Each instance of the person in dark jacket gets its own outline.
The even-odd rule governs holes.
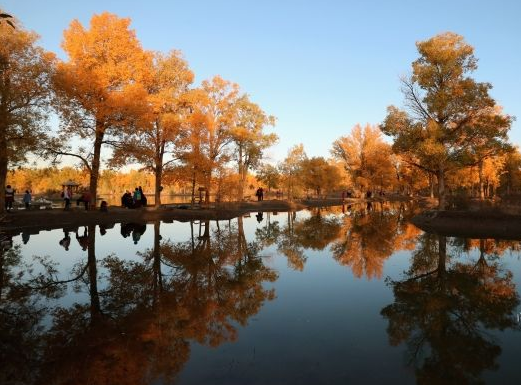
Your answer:
[[[139,186],[139,191],[141,195],[141,206],[145,207],[146,205],[147,207],[147,199],[144,193],[143,192],[142,188],[143,187]]]

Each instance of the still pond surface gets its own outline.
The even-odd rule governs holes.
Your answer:
[[[292,213],[260,213],[228,221],[119,224],[110,229],[94,226],[18,235],[4,245],[0,269],[0,384],[236,384],[459,383],[521,383],[521,335],[520,330],[521,242],[444,237],[424,233],[408,222],[414,210],[406,205],[379,204],[372,207],[338,207]]]

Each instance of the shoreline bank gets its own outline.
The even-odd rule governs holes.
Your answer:
[[[5,214],[0,226],[0,232],[14,236],[26,231],[30,234],[36,234],[40,231],[46,231],[63,228],[74,228],[96,224],[100,225],[109,226],[119,223],[147,223],[159,220],[165,222],[199,220],[229,220],[252,212],[283,211],[297,211],[308,208],[343,205],[341,199],[327,199],[323,200],[288,201],[282,200],[273,200],[258,202],[228,202],[200,207],[196,205],[193,209],[187,205],[163,205],[159,207],[147,207],[136,209],[128,209],[110,205],[107,212],[95,211],[87,211],[80,207],[73,207],[68,212],[62,209],[44,210],[19,210]],[[348,204],[364,203],[356,199],[344,202]]]
[[[515,215],[502,213],[498,211],[436,211],[426,211],[413,217],[411,221],[415,226],[424,231],[429,233],[433,233],[445,236],[478,239],[490,239],[521,240],[521,215]]]

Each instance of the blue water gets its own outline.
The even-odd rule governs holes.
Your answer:
[[[118,224],[101,235],[99,226],[78,230],[79,242],[72,230],[67,251],[62,243],[66,233],[62,229],[31,235],[25,244],[21,235],[13,237],[13,248],[3,252],[4,277],[0,305],[2,326],[0,383],[55,384],[265,384],[424,383],[520,383],[521,375],[516,362],[521,353],[520,313],[521,257],[519,241],[468,240],[425,234],[408,222],[413,212],[408,206],[381,205],[370,208],[333,208],[293,213],[263,213],[229,221],[154,223],[144,225]]]

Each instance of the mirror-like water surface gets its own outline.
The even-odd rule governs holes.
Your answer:
[[[92,226],[21,235],[3,243],[0,264],[0,384],[326,384],[349,383],[520,383],[518,360],[521,355],[520,313],[521,243],[517,241],[462,239],[423,233],[407,221],[414,211],[406,205],[377,205],[373,207],[348,207],[286,213],[260,213],[228,221],[197,221],[184,223],[118,224],[111,228]]]

